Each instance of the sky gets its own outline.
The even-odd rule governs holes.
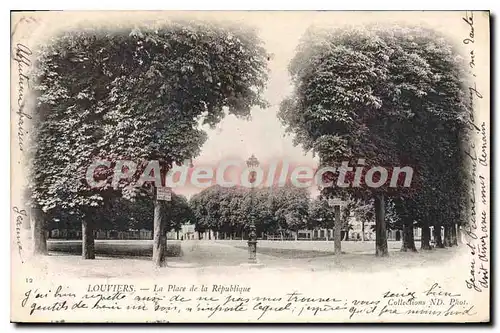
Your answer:
[[[279,25],[270,31],[263,25],[260,30],[260,36],[264,42],[267,50],[272,56],[268,64],[270,72],[267,87],[264,93],[264,97],[271,106],[263,110],[257,107],[251,110],[251,120],[238,119],[234,115],[230,115],[225,118],[213,129],[202,127],[208,133],[208,139],[202,148],[201,154],[193,160],[194,166],[201,165],[216,165],[222,160],[229,158],[244,161],[254,154],[263,165],[285,159],[292,164],[308,165],[314,168],[317,164],[317,160],[313,158],[312,153],[305,153],[301,146],[293,146],[293,133],[285,133],[285,128],[277,117],[280,102],[293,91],[287,67],[294,54],[300,37],[307,27],[303,25],[298,27],[291,20],[289,24]],[[175,192],[189,196],[201,190],[193,188],[176,188]]]
[[[294,160],[312,162],[312,155],[305,156],[301,147],[294,147],[292,143],[292,137],[285,134],[285,128],[277,117],[280,102],[292,91],[291,82],[288,73],[287,67],[294,54],[299,39],[306,27],[292,29],[289,24],[275,26],[271,31],[263,24],[260,28],[259,35],[265,43],[265,47],[272,56],[268,64],[270,70],[268,84],[264,96],[271,106],[265,109],[255,108],[251,110],[252,117],[250,121],[239,119],[231,115],[227,117],[213,130],[207,129],[208,139],[202,149],[202,154],[195,160],[204,162],[226,156],[236,156],[247,159],[251,154],[255,154],[257,158],[263,162],[279,156],[286,156]]]

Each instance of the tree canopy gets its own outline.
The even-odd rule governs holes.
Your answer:
[[[148,25],[114,29],[94,27],[64,32],[36,51],[37,61],[33,75],[37,99],[31,155],[32,198],[45,212],[57,207],[74,211],[81,210],[87,211],[104,205],[106,199],[118,196],[130,198],[136,195],[137,177],[123,181],[114,186],[112,170],[118,160],[125,159],[138,164],[136,175],[140,173],[148,160],[158,160],[163,176],[174,163],[180,163],[199,154],[200,148],[207,136],[200,128],[201,123],[214,125],[228,113],[249,118],[251,107],[266,105],[261,96],[267,77],[267,54],[255,32],[247,27],[223,26],[205,22],[184,22],[168,21]],[[109,168],[101,168],[93,175],[98,180],[105,180],[105,186],[91,188],[85,179],[88,167],[94,160],[106,160],[110,162]]]
[[[375,197],[375,206],[379,208],[377,225],[381,227],[380,236],[385,238],[384,195],[398,198],[397,204],[418,203],[420,215],[415,215],[419,220],[429,219],[424,214],[432,214],[431,219],[441,220],[447,210],[464,198],[455,195],[464,189],[460,182],[453,183],[450,179],[457,179],[463,164],[463,157],[459,153],[461,142],[467,135],[467,106],[464,102],[463,85],[466,79],[462,58],[451,43],[443,36],[432,30],[419,27],[370,26],[336,29],[309,29],[301,40],[289,68],[294,86],[294,92],[281,103],[279,117],[293,135],[295,143],[319,155],[320,165],[339,166],[341,161],[348,161],[351,166],[355,166],[358,159],[364,159],[365,169],[374,166],[390,167],[412,166],[416,176],[410,188],[401,187],[391,188],[387,186],[372,188],[365,186],[342,188],[335,186],[322,189],[325,194],[341,196],[348,194],[364,200]],[[426,209],[430,206],[435,207],[433,212]],[[387,246],[380,251],[387,254]],[[448,199],[454,195],[456,200]]]

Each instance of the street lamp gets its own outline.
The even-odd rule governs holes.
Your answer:
[[[256,177],[256,171],[251,169],[257,168],[260,164],[256,157],[252,153],[252,156],[246,161],[247,167],[251,170],[249,174],[250,188],[251,193],[250,194],[251,203],[250,222],[248,240],[249,260],[249,264],[256,264],[257,262],[256,254],[257,244],[257,239],[256,228],[255,223],[254,192]]]

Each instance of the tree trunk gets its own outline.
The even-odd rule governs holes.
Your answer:
[[[444,246],[441,233],[441,225],[438,225],[434,227],[434,236],[435,246],[438,248],[444,248]]]
[[[463,244],[463,241],[462,236],[463,232],[460,224],[457,224],[456,232],[457,244],[457,245],[459,244]]]
[[[88,215],[83,218],[82,224],[82,255],[83,259],[95,259],[95,244],[93,230],[94,228],[92,219]]]
[[[447,223],[444,227],[444,245],[445,247],[449,247],[453,246],[452,241],[452,225],[448,224]]]
[[[388,251],[387,238],[386,224],[385,219],[385,209],[384,194],[376,194],[375,197],[375,206],[376,228],[376,256],[387,256],[389,255]]]
[[[409,218],[403,222],[402,243],[401,251],[406,252],[408,251],[417,252],[417,250],[415,246],[414,239],[413,221]]]
[[[361,222],[361,228],[362,234],[361,239],[363,243],[365,240],[365,223],[363,219]]]
[[[325,233],[326,237],[326,241],[329,241],[329,231],[327,227],[326,229],[326,235]]]
[[[341,214],[340,205],[336,205],[334,208],[335,217],[334,226],[334,254],[339,255],[341,254],[341,223],[342,225],[341,218]]]
[[[31,228],[33,244],[33,255],[47,255],[47,245],[46,240],[45,225],[42,213],[40,209],[31,209]]]
[[[409,242],[411,251],[416,252],[417,252],[417,250],[415,244],[415,238],[414,231],[413,222],[412,220],[412,224],[409,228]]]
[[[161,267],[165,266],[166,262],[165,258],[166,256],[166,237],[164,231],[164,225],[163,221],[162,214],[164,207],[164,201],[154,199],[154,210],[153,241],[153,255],[152,259],[155,267]]]
[[[296,242],[298,239],[298,231],[295,231],[294,234],[294,238]]]
[[[421,250],[431,250],[430,241],[430,237],[431,235],[429,226],[426,224],[424,225],[422,225],[421,230],[422,228],[421,243]]]
[[[454,223],[453,223],[451,227],[451,234],[452,246],[458,246],[458,242],[457,231],[458,225]]]

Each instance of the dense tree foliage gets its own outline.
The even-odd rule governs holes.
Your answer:
[[[180,163],[197,155],[206,138],[205,133],[198,128],[200,123],[214,125],[228,113],[243,117],[249,117],[251,107],[266,105],[260,96],[267,78],[267,55],[254,31],[241,27],[218,26],[210,23],[196,22],[160,22],[156,24],[111,30],[101,27],[67,31],[55,37],[37,52],[37,62],[34,76],[37,105],[31,163],[32,195],[34,202],[46,212],[57,207],[83,216],[84,251],[87,258],[93,258],[92,243],[92,226],[90,221],[108,201],[115,197],[133,198],[137,194],[137,183],[147,161],[158,160],[160,172],[164,175],[174,163]],[[112,170],[118,160],[131,160],[139,165],[135,174],[125,181],[113,182]],[[94,176],[104,182],[104,186],[91,188],[85,179],[87,169],[92,161],[104,158],[111,163],[109,168],[101,168]],[[155,210],[158,224],[156,234],[160,233],[162,202],[156,202]]]
[[[216,185],[204,190],[192,197],[189,203],[196,220],[196,229],[200,231],[213,230],[223,238],[246,237],[252,213],[255,217],[256,228],[258,234],[264,233],[279,234],[283,237],[292,232],[295,237],[298,230],[306,228],[309,222],[310,196],[308,190],[289,186],[277,188],[260,188],[252,189],[241,187],[223,187]]]

